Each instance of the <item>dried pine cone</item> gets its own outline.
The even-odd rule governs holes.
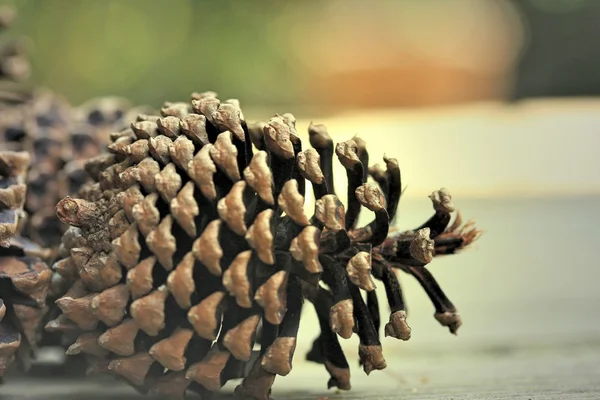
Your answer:
[[[69,225],[53,269],[71,286],[57,304],[64,313],[49,324],[49,328],[79,335],[66,353],[90,355],[92,370],[118,375],[140,390],[182,398],[188,388],[208,396],[232,378],[245,378],[235,392],[247,398],[267,399],[275,376],[290,373],[304,297],[316,306],[322,331],[309,357],[323,363],[332,377],[328,385],[350,389],[349,368],[336,335],[346,338],[356,332],[360,339],[359,354],[366,373],[385,367],[378,332],[380,320],[372,277],[383,281],[392,313],[384,333],[405,340],[410,336],[402,296],[393,266],[417,277],[436,305],[436,318],[453,332],[461,325],[457,312],[425,267],[435,254],[449,254],[469,244],[479,233],[473,228],[459,228],[460,221],[447,228],[453,208],[445,188],[432,194],[436,214],[418,230],[388,236],[389,223],[394,217],[401,192],[400,173],[396,159],[386,159],[386,171],[376,167],[370,171],[377,184],[368,182],[368,155],[363,142],[357,138],[336,145],[335,152],[348,173],[348,209],[335,197],[332,171],[333,143],[323,126],[310,126],[311,148],[303,151],[292,114],[286,114],[248,128],[237,100],[219,101],[213,93],[194,94],[192,103],[167,103],[158,117],[142,116],[130,128],[114,134],[108,153],[90,159],[85,166],[96,182],[82,190],[80,198],[65,197],[55,208],[60,219]],[[311,182],[316,201],[314,216],[310,218],[303,211],[306,180]],[[362,206],[374,212],[376,220],[361,229],[355,226]],[[255,340],[260,344],[260,352],[252,352]],[[360,291],[367,291],[368,301],[364,302]]]
[[[28,154],[23,152],[0,151],[0,382],[7,369],[15,359],[15,354],[23,367],[28,368],[29,359],[39,340],[40,324],[47,308],[45,304],[46,296],[52,275],[51,271],[40,258],[47,255],[38,246],[19,236],[19,232],[26,192],[25,178],[30,159]]]

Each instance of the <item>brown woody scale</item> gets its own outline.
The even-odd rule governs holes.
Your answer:
[[[0,151],[0,382],[9,366],[17,359],[25,370],[29,365],[29,360],[39,341],[40,324],[47,309],[45,302],[52,275],[51,271],[40,258],[46,256],[46,252],[23,237],[19,236],[26,193],[25,177],[30,161],[29,155],[25,152]]]
[[[461,318],[424,266],[436,254],[452,253],[470,243],[478,232],[455,223],[448,228],[452,206],[445,189],[431,195],[437,213],[419,229],[388,237],[388,228],[400,196],[400,173],[396,160],[386,158],[386,170],[375,168],[371,172],[378,184],[367,182],[368,158],[364,143],[357,138],[336,145],[335,152],[348,173],[348,210],[334,194],[332,169],[333,143],[323,126],[310,126],[310,148],[303,151],[292,114],[274,117],[267,123],[247,126],[237,100],[219,101],[214,93],[193,94],[191,103],[166,103],[159,116],[141,116],[130,128],[114,134],[108,152],[87,161],[85,168],[97,182],[82,189],[80,198],[65,197],[55,208],[60,219],[71,225],[63,239],[54,271],[72,286],[57,303],[64,314],[48,324],[48,328],[78,335],[66,353],[89,355],[91,362],[90,370],[120,376],[137,388],[181,399],[188,388],[208,397],[230,379],[245,378],[235,392],[244,397],[267,400],[275,377],[290,373],[304,297],[309,299],[317,309],[322,331],[309,358],[324,363],[331,376],[329,385],[349,390],[349,368],[337,338],[359,334],[359,353],[365,372],[385,368],[378,332],[379,315],[372,276],[384,282],[392,312],[385,333],[405,340],[409,337],[401,291],[392,267],[401,268],[419,279],[435,303],[437,320],[455,332]],[[315,214],[310,218],[303,211],[306,180],[311,182],[316,200]],[[375,212],[376,220],[364,228],[355,228],[361,206]],[[368,303],[363,302],[361,291],[368,291]],[[256,341],[261,351],[252,352]]]

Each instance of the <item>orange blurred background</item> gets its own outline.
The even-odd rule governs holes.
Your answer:
[[[304,6],[297,3],[281,16],[283,24],[291,27],[289,37],[299,60],[303,60],[308,68],[308,88],[314,99],[336,108],[397,107],[418,107],[505,98],[510,90],[518,57],[524,46],[523,23],[514,7],[508,2],[491,0],[462,0],[449,2],[441,0],[364,2],[355,0],[332,0],[316,13],[303,12]]]

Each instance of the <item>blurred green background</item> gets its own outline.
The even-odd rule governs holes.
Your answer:
[[[157,105],[168,99],[187,99],[192,91],[215,90],[223,96],[235,96],[254,104],[278,103],[285,104],[296,100],[301,85],[302,65],[287,50],[279,16],[286,8],[287,2],[268,0],[251,1],[209,0],[196,1],[182,0],[157,1],[149,0],[56,0],[50,1],[14,0],[0,2],[13,5],[18,10],[18,18],[10,34],[15,35],[23,34],[29,37],[33,65],[32,76],[34,81],[63,94],[73,102],[78,103],[95,96],[108,95],[124,95],[136,103]],[[305,3],[306,8],[319,6],[319,0]]]
[[[76,104],[93,97],[105,95],[122,95],[139,104],[160,105],[163,101],[186,99],[192,91],[214,90],[224,97],[236,97],[253,107],[276,106],[281,108],[293,105],[296,115],[308,108],[312,113],[347,108],[425,106],[504,98],[510,89],[513,72],[523,45],[523,27],[515,7],[508,1],[482,0],[411,0],[401,1],[315,0],[297,1],[263,0],[243,1],[235,0],[53,0],[1,0],[17,8],[18,19],[10,35],[25,35],[30,38],[33,82],[51,88]]]
[[[600,92],[600,51],[589,38],[599,35],[600,0],[301,0],[0,0],[0,4],[12,4],[20,15],[9,35],[28,35],[33,67],[32,80],[63,94],[75,104],[96,96],[117,95],[128,97],[137,104],[159,105],[166,100],[187,99],[192,91],[215,90],[223,96],[240,98],[245,105],[287,108],[293,105],[296,115],[308,109],[311,115],[349,108],[384,108],[434,106],[479,101],[565,96],[597,96]]]

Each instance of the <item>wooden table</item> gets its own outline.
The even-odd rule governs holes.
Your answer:
[[[291,377],[278,380],[273,395],[274,399],[303,400],[343,399],[348,400],[368,399],[372,400],[397,399],[421,400],[432,399],[488,399],[492,400],[509,399],[600,399],[600,345],[591,345],[550,349],[539,349],[529,348],[515,349],[491,347],[472,354],[456,354],[441,356],[429,355],[422,358],[394,356],[387,359],[392,366],[384,372],[375,372],[368,378],[355,369],[353,381],[355,390],[345,393],[324,390],[325,378],[320,368],[297,363]],[[1,390],[0,398],[7,400],[27,399],[32,400],[49,400],[84,399],[88,400],[115,399],[141,399],[145,397],[133,394],[130,388],[114,384],[112,380],[83,383],[75,381],[41,381],[34,383],[29,380],[12,382]],[[234,398],[231,394],[224,394],[216,399]],[[306,387],[313,382],[319,383],[315,388]]]

